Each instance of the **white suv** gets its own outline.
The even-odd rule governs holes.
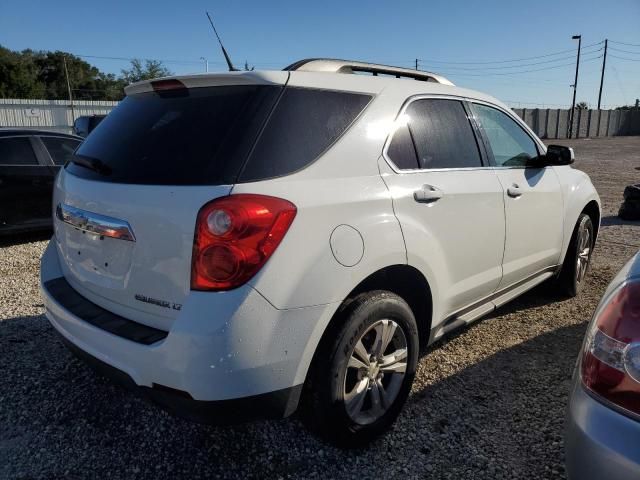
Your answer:
[[[599,198],[587,175],[570,167],[574,153],[566,147],[547,148],[511,110],[490,96],[457,87],[436,74],[363,63],[317,59],[298,62],[283,71],[192,75],[137,83],[126,88],[127,98],[92,132],[57,178],[54,195],[55,234],[42,258],[41,285],[47,316],[68,346],[90,363],[171,410],[191,418],[216,422],[291,415],[300,404],[310,424],[338,444],[356,447],[390,427],[410,392],[420,348],[476,319],[552,276],[566,293],[576,295],[587,269],[600,221]]]

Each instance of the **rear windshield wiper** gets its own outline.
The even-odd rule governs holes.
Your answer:
[[[100,160],[96,158],[75,154],[70,161],[70,162],[83,167],[87,168],[100,174],[106,176],[110,175],[112,171],[110,167]]]

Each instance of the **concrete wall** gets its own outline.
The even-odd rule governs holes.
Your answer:
[[[572,138],[578,138],[608,136],[617,136],[640,135],[640,109],[624,110],[584,110],[576,109],[574,116]],[[512,110],[526,122],[529,127],[541,138],[567,138],[570,114],[570,110],[550,109],[529,109],[517,108]]]
[[[69,100],[48,100],[0,99],[0,127],[10,127],[33,128],[71,133],[71,129],[74,119],[82,115],[105,114],[109,113],[118,103],[113,101],[74,101],[73,116]]]

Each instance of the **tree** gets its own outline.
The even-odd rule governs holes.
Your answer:
[[[7,98],[43,98],[45,95],[45,86],[38,78],[39,68],[35,63],[32,55],[24,55],[18,52],[14,52],[5,48],[0,45],[0,97]]]
[[[583,101],[580,102],[576,104],[576,106],[577,109],[582,109],[586,110],[589,109],[589,105],[587,102]]]
[[[244,66],[244,70],[247,71],[253,71],[255,68],[255,66],[253,66],[249,67],[249,65],[247,61],[245,61]]]
[[[161,61],[157,60],[144,60],[144,66],[142,60],[138,59],[133,59],[131,62],[131,67],[129,70],[123,69],[121,72],[123,81],[128,84],[144,80],[148,80],[172,75],[172,72],[165,67]]]

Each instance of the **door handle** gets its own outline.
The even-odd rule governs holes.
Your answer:
[[[510,197],[515,198],[520,197],[523,193],[519,186],[520,185],[518,185],[514,183],[507,189],[507,193]]]
[[[442,198],[444,194],[444,192],[438,188],[431,185],[426,184],[419,189],[414,192],[414,198],[416,202],[423,203],[432,203]]]

